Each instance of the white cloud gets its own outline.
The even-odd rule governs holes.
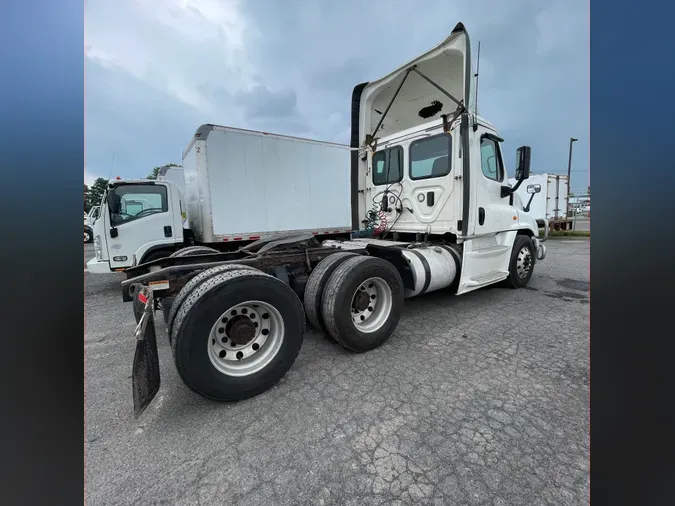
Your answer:
[[[444,39],[459,20],[470,30],[474,59],[481,40],[480,112],[505,134],[507,152],[523,142],[533,146],[535,170],[554,171],[566,164],[565,137],[588,138],[588,0],[486,0],[479,2],[426,1],[423,8],[417,0],[343,0],[339,2],[314,2],[307,0],[119,0],[86,5],[86,115],[87,166],[91,173],[108,174],[114,153],[116,171],[123,177],[144,177],[154,165],[180,161],[180,154],[199,124],[208,122],[349,143],[351,92],[357,83],[378,78]],[[589,160],[581,139],[574,155],[582,169]]]
[[[198,85],[207,82],[218,82],[232,92],[251,88],[254,84],[255,68],[246,56],[245,37],[254,38],[256,33],[241,15],[239,1],[191,0],[122,0],[109,5],[90,5],[86,14],[86,55],[90,63],[125,72],[158,90],[165,92],[201,112],[206,113],[218,107],[198,91]]]

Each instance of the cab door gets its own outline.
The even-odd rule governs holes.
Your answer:
[[[464,242],[462,268],[457,294],[462,294],[507,278],[512,245],[516,235],[516,230],[510,230],[518,215],[515,209],[511,204],[509,196],[502,197],[502,186],[508,186],[500,145],[501,139],[491,130],[479,125],[476,131],[470,133],[471,196],[470,205],[469,234]]]
[[[118,203],[116,213],[111,213],[105,218],[110,221],[106,232],[108,244],[110,266],[112,270],[130,267],[133,263],[135,254],[137,263],[141,262],[141,257],[145,252],[154,247],[175,243],[177,238],[182,236],[182,223],[175,223],[175,218],[171,201],[173,196],[169,185],[158,183],[134,183],[132,184],[120,184],[108,191],[113,191]]]
[[[493,131],[479,125],[477,131],[473,133],[471,154],[475,154],[471,162],[472,167],[471,176],[474,183],[475,205],[472,205],[473,216],[470,222],[469,235],[484,235],[493,234],[511,229],[514,218],[517,214],[508,196],[502,198],[502,186],[509,186],[500,145],[502,141]]]

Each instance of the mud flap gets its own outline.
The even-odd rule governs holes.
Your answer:
[[[152,292],[143,287],[139,297],[141,301],[145,298],[145,308],[135,331],[136,347],[132,372],[132,383],[135,419],[141,415],[156,395],[160,386],[159,362],[153,312],[154,300]]]

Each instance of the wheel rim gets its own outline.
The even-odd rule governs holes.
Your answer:
[[[253,374],[261,370],[271,362],[279,351],[283,342],[285,331],[283,319],[277,309],[268,303],[260,301],[246,301],[230,308],[221,315],[212,327],[208,340],[208,353],[210,361],[217,370],[223,374],[230,376],[245,376]]]
[[[393,297],[390,286],[381,278],[376,277],[368,279],[361,283],[352,297],[351,308],[352,321],[358,330],[364,333],[369,333],[374,332],[381,328],[387,321],[391,312],[393,304]]]
[[[532,255],[530,250],[527,246],[523,246],[519,252],[517,258],[516,268],[519,278],[524,279],[528,276],[532,268]]]
[[[85,231],[84,234],[84,242],[90,241],[89,240],[90,236],[88,232]]]

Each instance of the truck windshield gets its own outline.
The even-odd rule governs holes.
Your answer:
[[[111,225],[118,226],[154,214],[168,211],[167,188],[162,185],[127,184],[118,186],[108,191],[112,191],[118,203],[118,213],[111,213]]]

